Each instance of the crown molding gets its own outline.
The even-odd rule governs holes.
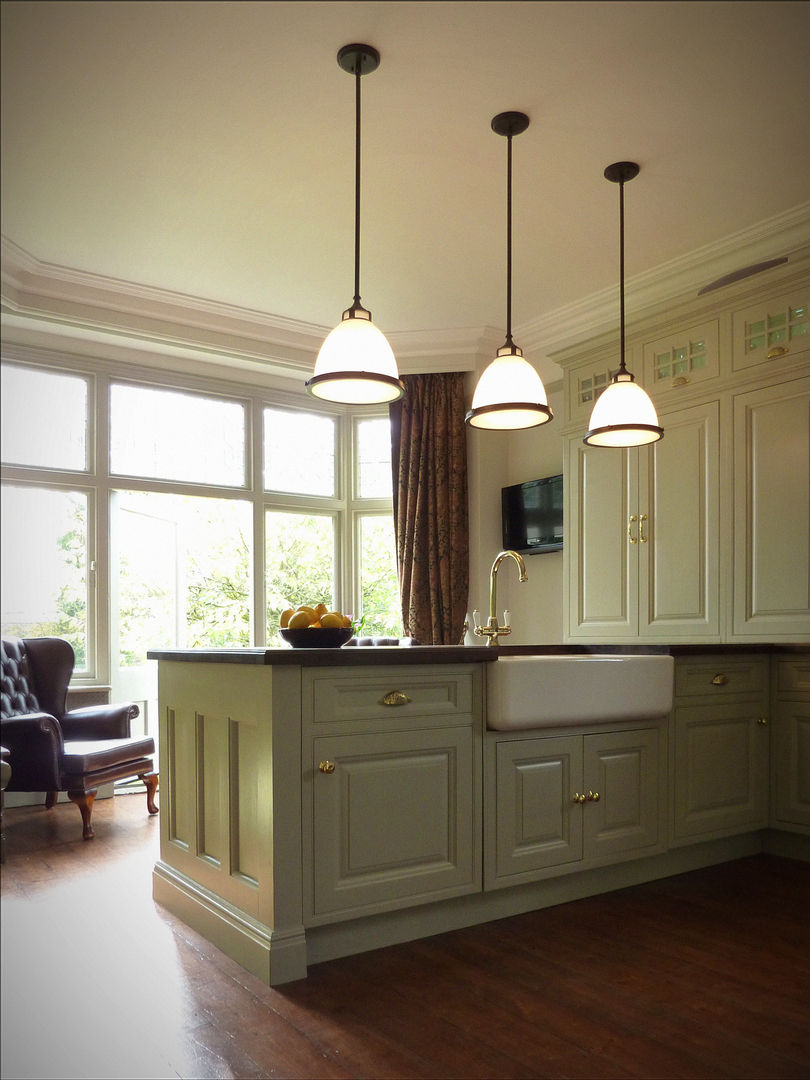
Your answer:
[[[184,363],[209,363],[240,368],[287,379],[298,379],[310,372],[329,327],[107,277],[38,260],[5,236],[0,238],[0,282],[4,329],[19,341],[27,331],[39,340],[62,336],[115,349],[171,358]],[[805,256],[810,245],[810,206],[810,201],[626,280],[626,297],[631,319],[666,304],[684,303],[708,282],[744,266],[770,258]],[[525,354],[548,384],[562,377],[562,371],[551,357],[563,349],[616,328],[618,287],[614,285],[526,322],[515,329]],[[491,327],[387,332],[402,374],[455,370],[474,371],[494,355],[503,335]]]
[[[652,269],[627,278],[625,282],[626,305],[632,318],[666,304],[677,304],[696,298],[699,289],[721,276],[760,261],[786,256],[790,259],[805,255],[810,243],[810,201],[800,205]],[[515,332],[525,350],[544,357],[579,342],[583,342],[616,327],[618,316],[618,279],[616,284],[522,324]]]

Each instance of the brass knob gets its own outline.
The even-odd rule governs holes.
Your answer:
[[[330,774],[334,772],[336,767],[334,762],[327,760],[319,762],[319,772],[326,774]]]
[[[764,716],[760,716],[757,721],[758,725],[763,726],[767,726],[768,722],[768,718]]]
[[[581,805],[585,802],[587,797],[583,794],[575,793],[573,797],[573,802],[577,804]]]
[[[594,792],[590,789],[587,796],[587,801],[598,802],[600,798],[599,792]]]
[[[382,704],[389,706],[399,706],[407,704],[412,700],[403,692],[398,690],[394,690],[386,694],[382,699]]]
[[[718,673],[711,679],[712,685],[719,686],[726,685],[728,681],[728,677],[722,673]]]

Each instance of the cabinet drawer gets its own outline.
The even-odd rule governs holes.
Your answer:
[[[456,672],[421,670],[417,673],[407,669],[393,668],[361,675],[356,668],[349,673],[315,672],[306,674],[304,687],[305,715],[309,706],[313,725],[360,723],[367,721],[385,721],[398,726],[403,720],[435,718],[443,724],[455,718],[469,718],[473,709],[473,685],[475,673],[471,665]]]
[[[742,661],[727,659],[719,655],[715,660],[706,661],[703,657],[699,662],[677,661],[675,672],[675,698],[707,696],[722,698],[734,695],[764,693],[767,687],[767,661],[763,658]]]
[[[805,660],[786,660],[777,662],[776,693],[791,695],[799,693],[803,694],[810,693],[810,656]]]

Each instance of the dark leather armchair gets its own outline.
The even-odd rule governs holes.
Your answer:
[[[154,771],[155,746],[152,737],[131,737],[129,722],[140,714],[135,704],[102,705],[66,710],[67,690],[76,659],[70,643],[58,638],[2,639],[2,684],[0,688],[0,743],[10,751],[11,776],[8,791],[45,792],[48,810],[56,803],[58,792],[65,791],[81,812],[84,840],[94,837],[90,815],[99,784],[137,776],[146,785],[148,813],[158,813],[155,798],[159,777]]]

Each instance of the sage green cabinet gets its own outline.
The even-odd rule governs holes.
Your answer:
[[[671,842],[673,846],[738,834],[768,826],[769,742],[768,684],[769,669],[767,657],[761,656],[743,660],[702,656],[695,660],[677,658],[675,670],[675,695],[670,734],[672,787]]]
[[[666,803],[665,729],[661,726],[644,729],[529,738],[487,736],[487,796],[492,799],[485,827],[485,889],[503,888],[566,872],[623,861],[663,850],[662,812]]]
[[[646,640],[720,640],[719,517],[719,403],[714,401],[661,415],[667,436],[651,446],[637,449],[603,449],[584,446],[579,435],[569,438],[566,467],[566,566],[568,578],[568,622],[570,639],[595,641]]]
[[[810,658],[774,661],[774,674],[771,735],[772,769],[771,776],[771,825],[779,829],[810,834]]]
[[[481,891],[481,674],[474,665],[458,665],[454,668],[373,668],[368,670],[310,669],[303,676],[304,785],[304,922],[310,927]]]

